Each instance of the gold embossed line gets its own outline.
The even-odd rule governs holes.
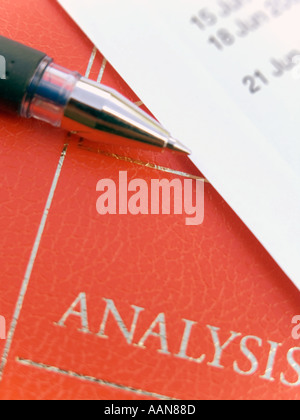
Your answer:
[[[99,73],[98,77],[97,78],[97,83],[101,83],[104,73],[107,63],[107,61],[105,57],[103,57],[103,59]]]
[[[21,312],[24,300],[28,289],[29,283],[35,262],[48,217],[49,212],[51,207],[58,182],[66,155],[68,146],[68,144],[65,144],[59,160],[58,164],[47,199],[45,207],[40,223],[36,237],[33,245],[23,281],[21,287],[21,289],[17,301],[8,333],[6,342],[0,362],[0,381],[1,381],[11,347],[16,328]]]
[[[91,70],[94,63],[95,58],[97,53],[97,48],[94,46],[90,57],[86,71],[85,76],[87,79],[90,76]]]
[[[96,153],[116,159],[152,169],[157,170],[168,173],[187,178],[198,180],[198,179],[204,181],[206,184],[210,182],[205,178],[187,173],[182,171],[174,170],[170,168],[155,164],[154,163],[146,162],[128,157],[112,153],[86,146],[80,140],[78,147],[82,149],[87,151]]]
[[[31,276],[37,255],[48,217],[62,168],[66,155],[69,143],[66,143],[63,148],[54,176],[40,223],[27,266],[14,311],[13,316],[2,355],[0,355],[0,382],[1,382],[8,359],[16,329],[19,320],[26,294],[28,289]],[[86,70],[86,77],[89,77],[97,52],[96,46],[95,48],[94,46]]]
[[[158,399],[163,400],[178,400],[174,398],[156,393],[143,390],[128,386],[123,385],[93,377],[81,374],[76,373],[72,371],[61,369],[57,367],[48,365],[30,360],[18,357],[17,356],[16,361],[21,364],[28,367],[32,367],[48,371],[48,372],[55,373],[66,376],[85,381],[99,385],[108,387],[116,389],[122,391],[132,392],[139,395]]]

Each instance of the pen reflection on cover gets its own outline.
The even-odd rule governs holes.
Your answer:
[[[126,156],[106,151],[97,147],[86,144],[85,139],[81,138],[78,144],[78,148],[94,153],[99,154],[119,160],[124,161],[135,164],[141,166],[160,171],[191,179],[197,179],[201,180],[205,183],[210,184],[210,183],[205,177],[195,175],[185,172],[160,165],[147,161],[143,161]],[[76,133],[71,134],[77,134]]]

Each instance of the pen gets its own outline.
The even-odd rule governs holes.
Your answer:
[[[71,71],[58,65],[48,56],[44,53],[4,37],[0,36],[0,50],[1,62],[5,67],[4,77],[0,79],[0,108],[13,112],[25,118],[35,118],[75,133],[83,137],[94,140],[103,140],[103,133],[108,133],[137,142],[185,153],[190,153],[188,149],[178,141],[173,139],[169,133],[154,119],[115,90],[81,76],[78,72]]]

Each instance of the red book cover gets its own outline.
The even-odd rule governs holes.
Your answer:
[[[21,119],[2,113],[0,128],[1,195],[0,286],[0,399],[91,399],[114,400],[161,399],[197,400],[204,399],[300,399],[300,341],[299,292],[259,243],[208,182],[204,182],[204,222],[196,226],[186,224],[187,214],[162,214],[134,214],[118,211],[100,215],[99,208],[105,201],[98,182],[110,180],[116,187],[115,196],[122,197],[131,181],[143,180],[148,188],[153,180],[192,180],[194,198],[198,180],[205,179],[187,157],[173,153],[122,146],[110,146],[108,137],[101,143],[94,143],[37,121]],[[139,99],[54,0],[2,0],[0,7],[1,34],[45,52],[60,64],[116,89],[136,103]],[[129,201],[133,193],[127,190]]]

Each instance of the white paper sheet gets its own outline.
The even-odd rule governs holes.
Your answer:
[[[192,150],[192,159],[199,168],[259,240],[300,290],[300,63],[300,0],[84,0],[58,0],[158,119],[172,134]]]

